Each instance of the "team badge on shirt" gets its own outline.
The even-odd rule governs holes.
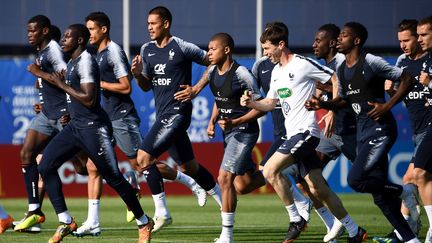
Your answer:
[[[172,48],[169,52],[169,60],[173,60],[175,53]]]
[[[359,114],[361,112],[361,108],[360,104],[356,103],[354,103],[353,102],[352,107],[356,114]]]

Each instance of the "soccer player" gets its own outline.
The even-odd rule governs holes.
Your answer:
[[[427,150],[430,148],[432,132],[430,123],[428,125],[425,136],[417,151],[416,155],[419,159],[418,163],[414,162],[414,175],[424,207],[428,217],[429,224],[429,228],[426,236],[425,243],[432,243],[432,197],[431,193],[432,187],[432,181],[431,177],[432,169],[432,160],[430,151]],[[423,51],[428,52],[428,59],[424,62],[422,71],[419,77],[419,82],[429,88],[429,90],[432,89],[432,84],[431,80],[432,76],[432,16],[421,19],[417,25],[418,44],[419,43]]]
[[[224,153],[219,172],[218,180],[222,193],[222,209],[221,213],[222,223],[222,231],[216,243],[229,243],[233,242],[233,232],[235,213],[237,202],[237,191],[242,191],[235,182],[243,177],[250,177],[251,174],[246,172],[256,171],[256,166],[252,159],[252,150],[259,136],[259,127],[256,119],[265,113],[254,111],[240,105],[240,97],[245,92],[250,92],[255,100],[261,97],[260,92],[252,76],[244,66],[240,66],[232,57],[232,52],[234,48],[234,41],[230,35],[226,33],[218,33],[213,36],[208,45],[208,55],[210,63],[214,65],[209,68],[208,75],[211,90],[215,98],[212,115],[207,129],[209,137],[214,136],[214,128],[216,121],[223,131],[224,143]],[[248,179],[247,181],[254,185],[255,189],[265,184],[264,178],[261,173],[256,173],[261,178]]]
[[[38,167],[51,202],[58,216],[60,224],[55,234],[50,238],[49,242],[59,242],[66,236],[77,229],[77,224],[68,211],[62,189],[62,185],[57,170],[63,163],[81,149],[87,153],[99,172],[106,181],[120,196],[135,216],[139,229],[139,242],[150,242],[151,233],[154,223],[151,218],[147,217],[143,211],[132,187],[125,179],[119,170],[112,144],[111,123],[107,114],[100,105],[100,81],[98,64],[85,49],[90,36],[87,27],[81,24],[73,24],[65,31],[62,43],[63,51],[71,56],[66,72],[52,74],[48,74],[41,71],[36,73],[37,76],[43,77],[49,82],[56,86],[67,94],[67,101],[71,117],[71,120],[65,128],[52,139],[45,149],[41,162]]]
[[[61,117],[67,114],[65,93],[60,89],[40,78],[38,81],[40,99],[43,104],[42,109],[32,120],[20,153],[22,169],[25,181],[26,190],[28,198],[28,211],[24,219],[18,222],[14,229],[17,231],[24,231],[28,230],[35,231],[40,231],[39,224],[45,222],[45,216],[41,210],[41,202],[39,198],[38,186],[39,176],[36,159],[37,155],[41,153],[44,148],[54,135],[62,129],[62,125],[60,121]],[[66,66],[61,49],[57,42],[51,39],[50,31],[51,23],[47,17],[42,15],[36,15],[28,20],[27,30],[29,43],[37,48],[38,52],[37,62],[39,68],[48,73],[57,72],[64,70]]]
[[[354,161],[356,154],[356,132],[355,117],[351,109],[345,108],[337,111],[334,117],[334,121],[326,121],[326,126],[320,135],[320,141],[316,149],[318,156],[325,166],[330,160],[336,160],[342,154],[346,156],[350,161]],[[335,71],[345,59],[344,55],[337,52],[336,46],[338,37],[340,32],[340,28],[333,24],[325,24],[318,28],[312,45],[316,58],[325,60],[325,66]],[[314,205],[318,214],[326,226],[328,233],[332,228],[334,223],[336,223],[335,231],[340,223],[334,219],[334,217],[323,204],[314,200]],[[332,91],[325,86],[317,81],[317,96],[324,100],[333,99]],[[333,122],[334,124],[334,129],[331,128]],[[329,116],[325,114],[326,118]]]
[[[401,199],[404,200],[411,212],[417,212],[415,205],[416,198],[413,194],[413,188],[409,186],[401,186],[388,181],[388,159],[387,154],[395,142],[397,131],[396,123],[390,109],[407,94],[409,87],[413,82],[413,78],[408,74],[400,69],[390,65],[381,58],[361,51],[368,35],[367,29],[362,24],[355,22],[347,22],[339,35],[337,47],[339,51],[345,55],[345,60],[337,71],[338,76],[341,86],[341,94],[332,100],[327,102],[313,98],[304,104],[309,108],[320,108],[335,109],[350,104],[356,114],[357,124],[357,155],[348,176],[348,183],[355,190],[359,192],[367,192],[372,194],[375,204],[380,208],[384,215],[406,242],[419,242],[400,212]],[[400,79],[401,83],[398,89],[391,99],[386,102],[384,96],[384,79],[396,80]]]
[[[0,234],[4,233],[7,229],[12,227],[13,225],[13,219],[6,211],[3,207],[4,206],[0,205]]]
[[[288,28],[274,25],[265,30],[260,39],[264,53],[272,62],[279,63],[272,71],[270,88],[265,99],[254,101],[247,95],[243,95],[241,99],[241,105],[263,111],[269,111],[274,109],[279,100],[285,119],[285,127],[287,135],[287,139],[270,158],[265,165],[263,172],[266,179],[273,187],[285,205],[290,216],[290,224],[284,242],[293,242],[307,226],[306,220],[300,216],[294,203],[290,189],[291,183],[284,175],[280,172],[297,161],[301,176],[305,179],[312,193],[327,206],[336,217],[341,221],[348,231],[349,235],[349,241],[360,242],[366,238],[366,232],[356,224],[346,211],[337,195],[329,188],[322,176],[320,162],[315,151],[319,141],[319,131],[314,112],[307,111],[303,104],[315,91],[315,80],[325,83],[330,80],[334,84],[334,90],[337,90],[337,80],[331,69],[322,66],[312,60],[293,53],[288,48]],[[334,239],[338,235],[326,235],[323,241],[327,242]]]
[[[187,132],[191,119],[192,105],[190,101],[182,102],[174,99],[174,94],[181,89],[182,85],[190,85],[192,61],[205,65],[209,64],[206,52],[202,50],[193,44],[171,35],[170,30],[172,23],[172,15],[166,7],[158,6],[149,11],[148,20],[148,30],[152,41],[142,45],[140,54],[133,59],[131,70],[136,79],[138,84],[143,91],[153,90],[156,108],[156,120],[143,141],[137,156],[139,169],[145,175],[155,203],[155,232],[167,225],[171,224],[172,220],[170,213],[166,207],[166,202],[161,173],[156,166],[156,160],[162,153],[170,149],[170,153],[176,153],[177,162],[183,171],[190,176],[221,205],[220,190],[213,177],[208,170],[196,161]]]
[[[403,184],[415,183],[414,170],[414,161],[422,160],[422,158],[416,158],[416,153],[420,145],[424,139],[428,128],[428,123],[432,121],[432,111],[429,106],[431,97],[428,88],[418,82],[418,77],[422,69],[422,65],[427,59],[427,53],[423,51],[418,43],[417,26],[418,21],[414,19],[404,19],[399,23],[397,36],[402,50],[404,53],[398,57],[395,66],[402,68],[410,74],[415,77],[416,81],[411,87],[410,91],[404,99],[405,104],[411,121],[415,147],[412,160],[407,169],[403,178]],[[401,212],[415,234],[418,235],[420,228],[420,217],[414,218],[410,215],[409,211],[402,203]],[[394,230],[385,237],[373,237],[376,242],[385,242],[391,240],[397,242],[401,242],[401,236]],[[394,81],[386,80],[386,91],[391,95],[393,94],[395,87]]]
[[[262,169],[268,160],[284,142],[284,137],[286,137],[286,132],[284,124],[284,117],[279,103],[276,107],[271,113],[273,126],[273,141],[260,163],[260,169],[262,172]],[[274,63],[266,56],[264,56],[255,61],[251,71],[256,80],[259,87],[261,88],[265,95],[269,92],[271,73],[276,63]],[[310,218],[310,211],[313,205],[311,198],[306,197],[292,185],[290,189],[293,195],[293,198],[300,215],[308,222]],[[283,171],[283,174],[289,176],[299,184],[298,171],[296,165],[292,165],[292,168],[288,168]],[[266,24],[266,28],[267,28],[273,25],[277,25],[283,28],[287,26],[280,22],[273,22]]]

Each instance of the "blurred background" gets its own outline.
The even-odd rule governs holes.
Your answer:
[[[169,8],[173,15],[172,34],[206,49],[209,38],[216,32],[226,32],[233,36],[236,45],[235,56],[239,63],[250,68],[261,51],[257,46],[257,40],[266,22],[281,21],[287,24],[290,30],[289,45],[294,52],[313,57],[311,45],[317,28],[325,23],[333,23],[340,26],[349,21],[356,21],[366,25],[370,34],[365,46],[370,53],[383,56],[392,65],[401,53],[397,39],[397,25],[402,19],[413,18],[418,19],[431,15],[432,1],[428,0],[233,0],[47,0],[2,0],[0,11],[0,92],[0,171],[0,198],[15,197],[24,197],[25,193],[19,160],[19,151],[30,122],[34,115],[32,105],[38,101],[37,92],[34,86],[35,77],[26,71],[26,67],[34,61],[36,50],[27,43],[27,22],[33,15],[42,14],[48,16],[63,32],[69,24],[84,23],[84,19],[91,11],[104,11],[111,19],[111,39],[124,46],[130,58],[137,54],[141,45],[149,40],[147,29],[147,15],[149,10],[158,5],[163,5]],[[221,133],[211,140],[207,136],[206,130],[213,103],[212,94],[207,87],[194,101],[193,119],[189,130],[190,138],[194,142],[196,157],[217,174],[223,151]],[[410,126],[405,108],[400,104],[393,110],[399,126],[399,139],[389,156],[390,160],[389,176],[392,181],[400,183],[413,151]],[[133,90],[132,97],[141,118],[141,132],[145,135],[154,118],[154,104],[152,92],[144,93],[133,83]],[[329,164],[324,173],[335,192],[352,192],[345,180],[351,163],[343,157]],[[71,165],[67,163],[59,170],[66,188],[64,193],[74,196],[86,196],[86,178],[75,174]],[[259,162],[272,140],[272,128],[271,119],[268,115],[261,120],[261,136],[260,143],[254,151],[255,160]],[[192,84],[196,82],[205,68],[194,64]],[[123,154],[119,153],[120,165],[123,169],[129,167]],[[185,192],[169,184],[166,191],[179,193]],[[163,159],[172,164],[172,162],[166,154]]]

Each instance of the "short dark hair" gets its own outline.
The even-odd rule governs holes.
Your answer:
[[[330,23],[326,24],[325,24],[318,28],[318,31],[323,31],[327,32],[332,40],[336,40],[338,37],[340,33],[340,29],[337,25]]]
[[[69,29],[76,31],[78,37],[82,37],[84,41],[84,43],[86,46],[88,42],[90,37],[90,33],[88,29],[85,25],[81,24],[73,24],[69,26]]]
[[[416,30],[418,21],[415,19],[404,19],[399,23],[398,28],[398,32],[403,32],[401,31],[409,30],[413,36],[417,36],[417,34]]]
[[[419,26],[427,24],[431,25],[430,26],[431,29],[432,27],[432,15],[427,17],[426,17],[420,20],[417,25]]]
[[[211,41],[216,40],[220,40],[222,43],[230,48],[231,52],[233,52],[235,44],[233,39],[229,34],[225,33],[218,33],[214,35],[213,35],[211,39]]]
[[[61,32],[59,28],[55,25],[51,25],[49,32],[50,32],[51,39],[57,42],[59,42],[61,38]]]
[[[150,10],[148,14],[154,14],[159,15],[163,22],[164,21],[168,21],[171,25],[172,23],[172,15],[168,8],[167,8],[163,6],[158,6]]]
[[[85,18],[85,22],[89,21],[93,21],[100,27],[105,26],[107,27],[107,31],[109,34],[110,28],[110,20],[108,16],[103,12],[92,12]]]
[[[368,32],[365,26],[360,23],[356,22],[349,22],[344,25],[344,26],[350,28],[353,32],[355,36],[356,37],[360,38],[360,47],[362,47],[366,41],[368,37]]]
[[[32,17],[31,17],[28,22],[29,23],[37,23],[37,25],[41,28],[50,28],[51,26],[51,22],[49,18],[47,16],[43,15],[37,15]]]
[[[270,41],[273,45],[277,45],[280,41],[284,41],[285,42],[285,46],[288,47],[288,40],[289,32],[288,28],[284,23],[280,22],[271,22],[273,23],[268,23],[265,30],[262,34],[260,38],[260,43],[265,43],[266,41]]]

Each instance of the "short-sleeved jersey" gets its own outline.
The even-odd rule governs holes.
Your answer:
[[[54,120],[59,118],[67,112],[66,95],[62,90],[48,82],[44,80],[38,79],[39,84],[40,100],[43,105],[42,112],[50,119]],[[66,69],[66,63],[61,49],[57,42],[51,40],[45,48],[39,52],[37,59],[41,66],[41,70],[47,73],[61,72],[61,71]]]
[[[66,96],[71,117],[71,122],[76,128],[82,129],[110,124],[108,116],[102,108],[100,104],[100,78],[98,65],[95,59],[85,50],[81,55],[73,60],[71,59],[67,65],[66,79],[66,83],[74,89],[76,90],[80,90],[83,83],[95,83],[96,100],[93,106],[89,108],[85,106],[80,102],[71,96],[69,95]]]
[[[393,80],[399,80],[402,73],[402,69],[392,66],[382,58],[371,54],[362,54],[357,62],[350,68],[346,66],[345,61],[338,70],[337,74],[341,84],[341,96],[348,101],[356,114],[357,122],[357,129],[358,139],[366,138],[379,132],[386,134],[394,132],[396,126],[394,118],[391,112],[386,113],[377,123],[366,114],[374,108],[367,102],[372,102],[385,103],[384,92],[384,82],[386,79]]]
[[[267,98],[274,99],[279,99],[285,119],[285,126],[288,139],[294,135],[309,130],[312,136],[319,137],[320,133],[315,116],[315,112],[307,110],[304,105],[306,101],[310,99],[315,92],[316,87],[315,80],[325,84],[332,77],[333,71],[309,58],[294,54],[291,61],[284,66],[276,65],[272,72],[271,78],[270,89],[267,95]]]
[[[244,115],[250,111],[250,109],[240,105],[240,98],[246,90],[252,92],[252,99],[256,100],[262,97],[257,85],[251,73],[243,66],[233,66],[231,68],[237,67],[236,70],[230,70],[221,75],[218,72],[216,66],[210,67],[208,75],[210,82],[210,87],[215,98],[219,113],[219,117],[223,116],[232,119],[240,117]],[[242,124],[233,130],[241,129],[244,132],[259,132],[258,122],[254,121],[246,124]],[[229,73],[234,72],[231,76]]]
[[[110,83],[118,83],[118,79],[125,77],[130,77],[130,66],[125,53],[117,43],[111,41],[103,50],[98,53],[96,59],[99,66],[101,80]],[[117,120],[131,114],[136,114],[133,102],[129,95],[110,91],[108,90],[102,90],[103,106],[112,121]]]
[[[271,74],[273,69],[276,64],[272,63],[268,57],[264,56],[257,60],[254,64],[252,68],[252,73],[256,80],[259,87],[261,87],[266,96],[270,88],[270,84]],[[273,133],[275,137],[282,137],[286,135],[286,130],[284,124],[285,119],[283,113],[282,113],[280,104],[278,103],[274,110],[271,111],[272,118],[273,124]]]
[[[429,51],[427,55],[428,56],[426,60],[424,62],[422,67],[422,71],[427,73],[431,79],[432,77],[432,51]],[[429,88],[432,88],[432,82],[429,83]]]
[[[396,66],[402,69],[414,77],[416,81],[411,87],[409,92],[404,99],[404,102],[407,108],[409,116],[411,121],[414,134],[418,134],[424,131],[432,120],[432,110],[430,107],[432,104],[432,99],[431,94],[429,88],[424,86],[423,84],[419,83],[419,76],[424,64],[428,57],[427,54],[416,60],[413,60],[404,54],[402,54],[397,58]]]
[[[337,135],[348,135],[355,134],[356,132],[356,120],[355,115],[350,107],[346,107],[337,111],[335,118],[335,128],[334,133]],[[345,60],[345,56],[341,53],[337,53],[330,62],[325,65],[334,71],[336,71],[341,65]],[[338,79],[338,84],[340,87],[340,82]],[[330,95],[328,98],[331,99]]]
[[[169,42],[165,47],[161,48],[157,46],[155,41],[148,42],[141,47],[141,54],[143,61],[143,70],[142,74],[152,78],[152,87],[154,94],[156,115],[159,116],[167,114],[174,114],[181,113],[191,115],[192,105],[191,101],[183,102],[174,99],[174,94],[181,90],[180,85],[191,85],[192,61],[201,64],[205,62],[206,52],[195,45],[185,41],[177,37],[172,37]]]

